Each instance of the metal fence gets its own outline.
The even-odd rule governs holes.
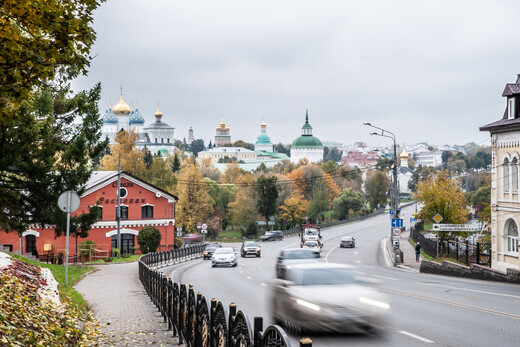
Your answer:
[[[436,258],[443,257],[453,258],[468,265],[472,263],[491,266],[491,258],[489,255],[490,244],[478,242],[475,244],[470,244],[468,240],[461,241],[459,240],[448,240],[428,239],[419,231],[423,231],[423,222],[419,221],[410,230],[410,235],[415,242],[419,242],[423,251],[430,256]]]
[[[213,298],[209,302],[200,292],[195,293],[192,285],[179,284],[166,277],[163,273],[151,267],[165,264],[171,261],[179,260],[201,254],[205,245],[201,244],[165,252],[153,253],[145,255],[139,260],[139,277],[148,295],[161,313],[173,336],[178,336],[180,344],[184,343],[188,346],[206,347],[211,346],[246,346],[257,347],[292,346],[284,330],[277,325],[271,325],[263,329],[263,317],[255,317],[252,330],[248,317],[232,303],[227,308],[220,302]],[[300,346],[312,346],[312,341],[306,339],[305,342],[300,342]]]

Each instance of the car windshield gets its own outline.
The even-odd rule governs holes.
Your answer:
[[[289,273],[288,278],[291,281],[296,285],[304,286],[311,285],[339,285],[356,283],[353,274],[348,269],[342,268],[316,268],[314,269],[295,269]]]
[[[270,236],[274,233],[270,232],[267,232],[266,231],[265,236]]]
[[[208,251],[214,250],[219,247],[215,245],[209,245],[211,246],[207,246],[205,250],[210,250]]]
[[[344,237],[340,240],[345,241],[351,241],[352,239],[352,237]]]
[[[318,234],[317,230],[313,229],[306,229],[305,234],[305,235],[309,236],[307,235],[318,235]]]
[[[230,254],[234,253],[233,249],[231,248],[220,248],[215,250],[214,254]]]
[[[307,259],[316,258],[316,256],[309,250],[302,250],[298,249],[300,250],[293,250],[285,251],[283,254],[283,258],[288,259]]]
[[[257,247],[257,243],[255,242],[244,242],[244,247]]]
[[[317,247],[317,246],[316,242],[306,242],[305,245],[307,247]]]

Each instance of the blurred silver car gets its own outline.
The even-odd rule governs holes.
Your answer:
[[[271,313],[275,322],[297,331],[356,332],[365,332],[382,329],[382,327],[390,307],[386,295],[378,290],[366,286],[356,278],[353,267],[341,264],[314,262],[316,263],[295,264],[286,269],[286,280],[277,279],[271,284],[269,301]]]
[[[319,241],[305,241],[302,247],[302,248],[311,250],[316,256],[316,257],[320,257],[321,255],[321,248],[318,242]]]
[[[300,263],[304,263],[316,261],[316,254],[310,250],[306,248],[287,248],[281,250],[277,258],[276,267],[276,277],[281,279],[285,279],[285,273],[287,268],[294,264]]]
[[[223,247],[221,248],[217,248],[214,252],[211,258],[212,263],[212,267],[219,266],[237,266],[237,254],[232,247]]]

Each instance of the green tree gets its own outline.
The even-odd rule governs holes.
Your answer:
[[[85,240],[80,243],[79,248],[79,252],[81,256],[82,257],[91,261],[92,254],[93,254],[97,246],[96,243],[90,240]]]
[[[152,226],[143,226],[139,231],[137,237],[137,243],[138,241],[140,251],[145,254],[152,252],[156,252],[159,246],[162,237],[160,231],[156,227]]]
[[[179,156],[175,152],[173,162],[171,168],[173,173],[177,173],[180,169],[180,161]]]
[[[387,194],[390,183],[390,181],[385,172],[381,171],[376,171],[370,173],[367,178],[365,185],[369,203],[372,210],[378,208],[378,206],[383,207],[387,204]]]
[[[205,150],[204,141],[201,139],[197,139],[193,141],[189,146],[190,151],[192,152],[195,157],[197,157],[198,153]]]
[[[145,162],[147,170],[148,168],[149,170],[153,162],[153,155],[152,155],[150,150],[146,148],[146,145],[145,148],[141,151],[143,151],[143,161]]]
[[[221,229],[225,230],[230,222],[231,220],[231,213],[229,205],[231,201],[233,201],[235,197],[235,186],[231,184],[219,184],[207,178],[205,178],[206,185],[208,193],[212,201],[214,208],[215,214],[221,214],[220,220],[222,224]]]
[[[265,217],[266,227],[268,226],[269,217],[275,214],[277,208],[276,203],[278,196],[279,192],[277,184],[277,177],[266,177],[262,175],[262,176],[258,178],[255,185],[256,197],[256,201],[257,209],[260,214]]]
[[[365,203],[364,197],[361,193],[357,192],[350,188],[345,188],[342,192],[333,202],[333,208],[335,217],[340,220],[347,219],[345,218],[349,217],[350,211],[355,212],[360,211],[363,207]]]
[[[320,216],[330,208],[329,195],[328,189],[324,181],[319,181],[315,183],[314,188],[312,194],[312,198],[309,202],[308,207],[308,215],[311,221],[315,221],[318,223]]]
[[[330,160],[323,163],[322,163],[321,167],[323,171],[329,174],[334,175],[336,174],[337,168],[338,166],[335,161]]]
[[[256,201],[254,197],[255,192],[253,187],[254,183],[252,175],[243,175],[237,180],[237,184],[235,198],[229,205],[232,215],[232,224],[239,227],[244,228],[251,222],[256,222],[258,215],[256,207]]]

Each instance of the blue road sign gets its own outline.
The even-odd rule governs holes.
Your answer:
[[[390,215],[393,215],[394,214],[394,210],[392,209],[390,209],[389,212]]]
[[[392,218],[392,228],[398,227],[396,228],[402,228],[403,226],[403,219],[398,219],[394,218],[393,220]]]
[[[411,217],[410,220],[411,223],[415,222],[415,218],[413,217]]]

